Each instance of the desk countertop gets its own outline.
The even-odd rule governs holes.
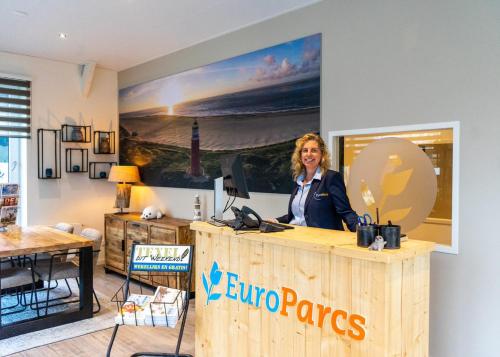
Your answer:
[[[237,236],[238,238],[278,245],[303,249],[311,251],[330,252],[336,255],[378,262],[389,263],[428,253],[434,250],[435,244],[431,242],[410,239],[401,243],[401,249],[386,249],[381,252],[375,251],[371,251],[366,248],[358,247],[356,243],[356,233],[316,228],[297,226],[293,229],[281,232],[269,233],[261,233],[257,231],[235,231],[228,227],[217,227],[205,222],[193,222],[190,226],[192,230],[203,232],[219,234],[226,236]]]

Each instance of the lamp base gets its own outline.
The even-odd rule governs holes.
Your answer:
[[[115,208],[119,208],[120,210],[121,211],[117,214],[124,214],[123,210],[124,208],[128,208],[130,206],[131,186],[132,185],[124,183],[120,183],[116,185],[116,193]]]

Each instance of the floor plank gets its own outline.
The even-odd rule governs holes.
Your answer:
[[[180,327],[180,322],[175,329],[146,327],[121,326],[118,331],[112,351],[111,356],[116,357],[128,356],[137,352],[174,352]],[[112,328],[54,343],[11,355],[18,357],[40,357],[97,356],[105,356],[113,330]],[[102,267],[98,267],[94,277],[94,286],[96,291],[110,299],[123,283],[124,279],[115,273],[105,274]],[[190,307],[185,327],[183,341],[181,347],[181,353],[188,353],[194,355],[194,323],[195,319],[194,312],[194,300],[191,300]]]

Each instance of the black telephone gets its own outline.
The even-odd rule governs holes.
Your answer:
[[[258,229],[262,222],[261,217],[253,210],[246,206],[242,206],[241,210],[235,207],[231,207],[231,209],[235,215],[235,219],[232,228],[236,230],[245,229]],[[250,217],[252,215],[255,219]]]

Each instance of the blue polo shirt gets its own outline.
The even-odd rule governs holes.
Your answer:
[[[292,212],[294,216],[290,223],[294,225],[307,226],[307,224],[304,215],[305,203],[313,180],[321,180],[321,176],[322,177],[320,168],[318,167],[314,176],[313,175],[313,179],[306,184],[305,185],[303,181],[305,177],[304,173],[297,178],[296,182],[299,187],[297,193],[294,198],[291,206]]]

